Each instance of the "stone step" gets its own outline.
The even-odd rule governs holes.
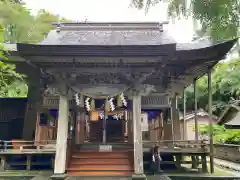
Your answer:
[[[71,165],[129,165],[129,163],[130,163],[128,159],[111,159],[103,158],[103,160],[102,158],[100,162],[99,159],[74,159],[71,161]]]
[[[134,172],[127,172],[121,171],[123,172],[106,171],[86,171],[84,172],[68,172],[68,176],[85,176],[89,177],[89,180],[91,180],[92,177],[97,177],[98,180],[99,178],[99,176],[106,180],[106,176],[107,177],[111,178],[117,176],[124,177],[128,176],[126,177],[131,177],[133,173]]]
[[[71,163],[71,164],[68,168],[67,170],[70,172],[75,171],[82,171],[80,172],[85,171],[115,171],[113,172],[118,171],[116,172],[121,171],[133,171],[133,167],[130,164],[130,163],[126,165],[102,165],[104,164],[100,165],[94,165],[90,164],[92,165],[87,164],[83,166],[84,165],[80,166],[82,165],[76,165]]]

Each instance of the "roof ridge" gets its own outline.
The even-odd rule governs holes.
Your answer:
[[[69,22],[61,22],[53,24],[56,25],[56,29],[60,30],[84,30],[88,29],[95,30],[112,30],[116,29],[121,30],[145,30],[149,29],[154,30],[158,30],[162,31],[163,29],[163,24],[167,24],[169,22]]]

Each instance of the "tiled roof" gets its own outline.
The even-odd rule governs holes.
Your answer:
[[[40,44],[45,45],[154,45],[173,44],[177,43],[162,29],[162,24],[158,23],[64,23],[59,26],[61,27],[51,31],[47,36]]]
[[[209,116],[208,112],[207,112],[202,109],[201,109],[197,111],[197,116],[204,117],[205,116]],[[185,120],[188,120],[194,118],[195,114],[194,112],[190,113],[187,113],[185,116]],[[212,115],[213,119],[216,119],[217,121],[217,117],[214,115]],[[183,116],[181,113],[180,120],[183,120]]]
[[[239,130],[240,126],[240,111],[238,112],[237,112],[235,116],[231,119],[229,119],[229,121],[224,124],[224,125],[228,127],[228,126],[231,127],[237,126]]]
[[[176,48],[176,50],[188,50],[197,49],[206,48],[214,45],[214,44],[211,40],[207,39],[199,39],[201,40],[196,40],[189,43],[177,43]]]
[[[221,125],[226,123],[230,121],[232,119],[229,119],[228,115],[231,114],[233,114],[237,112],[240,112],[240,106],[236,104],[237,105],[233,104],[231,104],[227,106],[221,114],[221,115],[218,120],[218,124],[219,124]]]

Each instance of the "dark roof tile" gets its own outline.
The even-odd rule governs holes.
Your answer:
[[[174,44],[176,43],[171,37],[167,35],[167,33],[162,30],[162,25],[158,23],[76,23],[70,24],[63,24],[63,26],[58,30],[52,30],[44,40],[39,44],[46,45],[153,45]]]

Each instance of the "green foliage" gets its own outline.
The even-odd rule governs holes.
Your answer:
[[[2,42],[9,43],[15,43],[19,42],[26,43],[39,43],[47,34],[52,28],[52,22],[63,21],[56,15],[54,15],[44,10],[39,11],[39,13],[35,16],[31,15],[30,11],[29,11],[21,0],[0,0],[0,60],[7,59],[6,55],[7,51],[1,44]],[[27,93],[27,86],[23,75],[16,73],[14,65],[7,64],[0,61],[0,97],[26,97]]]
[[[44,39],[44,38],[48,32],[52,29],[52,23],[55,22],[63,20],[64,19],[60,18],[56,15],[50,13],[44,10],[40,10],[36,16],[31,15],[30,11],[28,10],[24,4],[20,3],[13,3],[10,1],[5,1],[1,2],[0,0],[0,24],[5,28],[4,33],[4,41],[13,43],[17,42],[28,43],[37,43]]]
[[[1,62],[0,63],[0,97],[22,97],[26,96],[27,91],[27,87],[25,83],[24,82],[24,76],[15,72],[15,66]]]
[[[197,33],[203,35],[208,35],[215,41],[227,39],[237,37],[238,35],[240,23],[240,4],[239,0],[188,0],[190,1],[182,0],[168,0],[168,16],[174,19],[183,17],[187,18],[192,17],[201,24],[201,30]],[[146,13],[151,6],[156,4],[162,0],[132,0],[132,5],[137,8],[141,9],[145,8]]]
[[[240,0],[188,0],[190,1],[182,0],[168,0],[168,16],[173,19],[180,18],[184,18],[193,17],[194,21],[201,24],[201,29],[196,32],[199,37],[206,36],[211,37],[213,41],[216,41],[230,39],[238,37],[240,22]],[[238,99],[240,95],[240,85],[239,81],[240,77],[240,59],[236,59],[229,62],[225,62],[219,63],[215,66],[213,73],[213,109],[214,113],[218,115],[231,98]],[[207,89],[207,78],[208,77],[204,76],[197,81],[197,93],[198,107],[200,108],[207,109],[208,100]],[[132,5],[139,9],[145,9],[146,12],[148,12],[149,8],[162,0],[132,0]],[[193,110],[194,105],[193,92],[193,87],[189,86],[186,90],[186,102],[187,110]],[[237,51],[240,56],[240,46],[238,42],[233,51]],[[183,108],[182,101],[180,107],[181,111]]]
[[[189,11],[191,7],[192,12],[191,14],[195,19],[200,21],[205,30],[206,33],[208,34],[215,40],[229,39],[230,38],[237,37],[240,23],[239,19],[240,15],[240,9],[239,0],[227,0],[229,1],[221,0],[215,1],[205,0],[201,1],[197,0],[192,0],[189,9]]]
[[[237,99],[239,98],[240,94],[240,85],[239,81],[240,77],[240,59],[238,58],[239,59],[234,59],[230,61],[218,63],[214,68],[212,75],[212,82],[213,104],[213,112],[217,115],[219,115],[224,108],[229,102],[230,98]],[[197,94],[198,108],[201,108],[207,110],[208,99],[208,95],[207,86],[208,88],[207,76],[202,76],[197,82]],[[188,111],[190,111],[194,110],[194,98],[193,87],[192,85],[188,87],[187,87],[185,91],[186,95],[186,107]],[[180,109],[181,110],[183,110],[183,102],[180,98],[180,105],[179,103]]]
[[[213,125],[213,129],[214,143],[232,144],[240,144],[240,130],[236,130],[226,129],[223,127],[225,126]],[[208,125],[204,125],[199,127],[199,133],[202,135],[208,135],[210,130],[210,127]]]

